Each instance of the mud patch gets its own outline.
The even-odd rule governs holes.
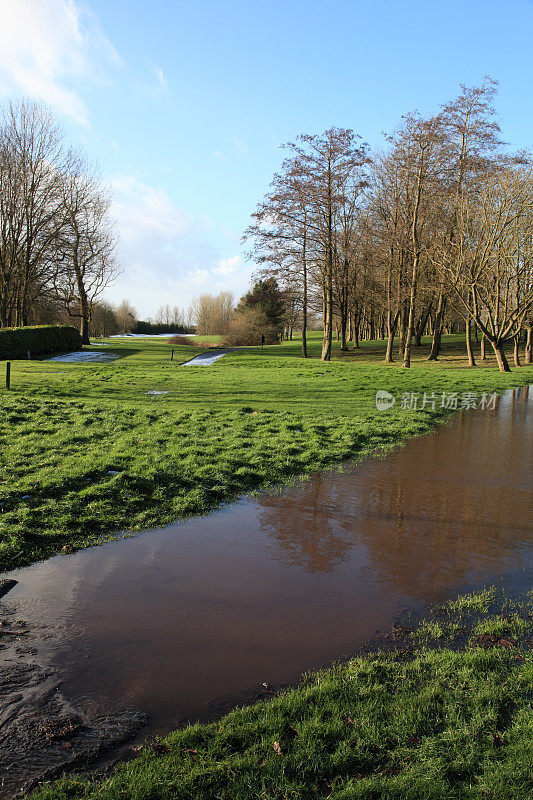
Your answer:
[[[17,585],[18,581],[11,579],[4,579],[0,578],[0,598],[7,594],[12,588]]]
[[[92,716],[79,711],[66,701],[61,692],[62,677],[57,671],[46,668],[39,664],[34,632],[26,622],[16,619],[13,612],[0,604],[0,776],[0,798],[10,798],[16,793],[30,788],[40,781],[55,777],[65,771],[89,769],[105,752],[122,744],[132,737],[147,721],[146,715],[139,710],[127,710],[115,715]]]

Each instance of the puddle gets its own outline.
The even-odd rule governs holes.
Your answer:
[[[33,636],[41,664],[62,676],[64,697],[87,718],[139,708],[151,717],[142,737],[166,732],[187,719],[207,719],[227,701],[242,702],[255,687],[296,681],[301,673],[353,652],[379,630],[386,631],[405,608],[416,610],[494,581],[518,587],[528,583],[533,563],[533,392],[517,391],[506,394],[495,410],[461,412],[451,424],[410,442],[384,459],[370,459],[343,472],[324,472],[290,489],[253,498],[212,515],[16,570],[5,576],[18,582],[1,601],[18,618],[47,631]]]

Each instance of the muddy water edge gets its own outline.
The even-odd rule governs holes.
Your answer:
[[[120,753],[123,741],[139,742],[191,720],[206,720],[272,686],[295,682],[302,673],[353,653],[381,632],[385,636],[402,611],[420,613],[429,605],[494,582],[517,591],[528,586],[533,562],[533,390],[508,391],[493,410],[460,412],[450,424],[411,441],[383,459],[370,459],[341,471],[321,473],[288,489],[246,500],[211,515],[12,571],[4,578],[18,582],[0,601],[0,796],[8,797],[25,785],[68,769],[84,769],[107,753]]]

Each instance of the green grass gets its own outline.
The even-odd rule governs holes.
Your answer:
[[[56,553],[94,544],[120,532],[157,527],[188,515],[203,513],[241,495],[378,451],[385,452],[408,437],[424,432],[446,415],[442,410],[404,411],[398,402],[390,411],[380,413],[375,410],[375,389],[386,389],[399,398],[403,392],[493,392],[533,381],[533,367],[502,375],[493,367],[470,371],[458,360],[461,343],[451,336],[444,359],[438,364],[427,364],[419,353],[411,370],[377,362],[383,343],[364,343],[359,352],[343,355],[336,346],[332,363],[299,359],[300,341],[231,353],[210,367],[184,367],[180,364],[198,354],[198,348],[177,346],[171,363],[169,342],[158,340],[111,341],[105,352],[116,352],[120,359],[106,364],[77,364],[40,361],[12,362],[12,391],[0,391],[0,452],[0,568],[16,566]],[[319,355],[320,333],[310,336],[311,356]],[[150,389],[168,393],[150,397]]]
[[[381,363],[384,343],[364,342],[359,350],[342,355],[336,346],[331,364],[318,362],[320,335],[310,337],[311,360],[299,359],[300,341],[233,353],[207,368],[180,366],[199,352],[197,347],[177,347],[171,363],[169,342],[136,340],[110,344],[120,359],[104,365],[14,362],[12,392],[1,392],[2,503],[0,565],[21,564],[63,550],[90,545],[123,530],[148,528],[209,510],[236,496],[375,452],[384,452],[446,418],[448,411],[404,411],[398,403],[388,412],[375,411],[375,390],[386,389],[399,398],[403,392],[493,392],[533,382],[531,366],[503,376],[489,359],[484,369],[468,370],[460,337],[449,337],[440,363],[427,364],[427,343],[415,354],[412,370]],[[143,749],[138,759],[122,764],[107,778],[66,778],[40,787],[33,800],[168,800],[459,800],[507,800],[533,797],[533,658],[531,654],[533,595],[520,604],[489,589],[445,604],[406,632],[398,652],[378,652],[306,677],[299,686],[253,706],[238,709],[213,724],[188,726]],[[146,394],[150,389],[168,392],[157,397]]]
[[[237,709],[214,724],[188,726],[144,748],[139,758],[121,765],[107,778],[66,778],[43,786],[32,796],[33,800],[65,800],[69,798],[109,800],[318,800],[509,800],[533,798],[533,657],[530,649],[533,630],[531,601],[495,601],[491,594],[492,617],[484,620],[486,595],[479,605],[470,599],[435,611],[448,631],[464,630],[469,638],[466,646],[452,647],[442,630],[438,633],[439,645],[389,653],[378,652],[306,677],[298,687],[250,707]],[[480,631],[494,631],[497,620],[502,631],[513,636],[513,643],[497,640],[489,647],[482,647],[475,640]],[[435,621],[421,621],[419,629],[429,630]]]

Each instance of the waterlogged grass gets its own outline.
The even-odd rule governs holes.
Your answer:
[[[238,709],[214,724],[188,726],[145,748],[138,759],[121,765],[106,779],[71,778],[44,785],[32,796],[33,800],[90,800],[248,800],[259,798],[271,800],[482,800],[513,800],[533,797],[533,675],[531,603],[497,599],[493,591],[488,607],[486,596],[477,604],[474,596],[434,611],[443,623],[438,632],[432,619],[421,622],[418,629],[438,633],[439,646],[402,647],[395,653],[377,652],[307,677],[299,687],[251,707]],[[447,632],[462,629],[466,644],[457,648],[442,642]],[[498,624],[508,638],[493,636],[493,642],[480,644],[480,633],[494,632]],[[485,608],[491,607],[492,617],[485,619]]]
[[[173,362],[169,343],[159,340],[111,341],[103,350],[116,353],[120,358],[107,364],[66,364],[42,361],[19,361],[12,364],[12,391],[0,391],[0,568],[20,565],[51,554],[97,543],[124,530],[140,530],[167,524],[187,515],[204,513],[240,495],[355,458],[394,447],[406,437],[422,433],[446,415],[439,405],[441,392],[491,392],[533,381],[531,366],[504,376],[494,369],[472,370],[457,367],[452,359],[433,366],[419,360],[411,370],[360,360],[349,362],[335,348],[335,360],[328,364],[299,358],[300,342],[230,353],[210,367],[181,367],[182,363],[198,354],[198,347],[175,346]],[[414,411],[400,408],[402,392],[436,393],[435,408]],[[392,392],[399,402],[387,412],[376,412],[375,393],[378,388]],[[319,334],[309,343],[312,354],[319,355]],[[456,340],[448,345],[455,354]]]

